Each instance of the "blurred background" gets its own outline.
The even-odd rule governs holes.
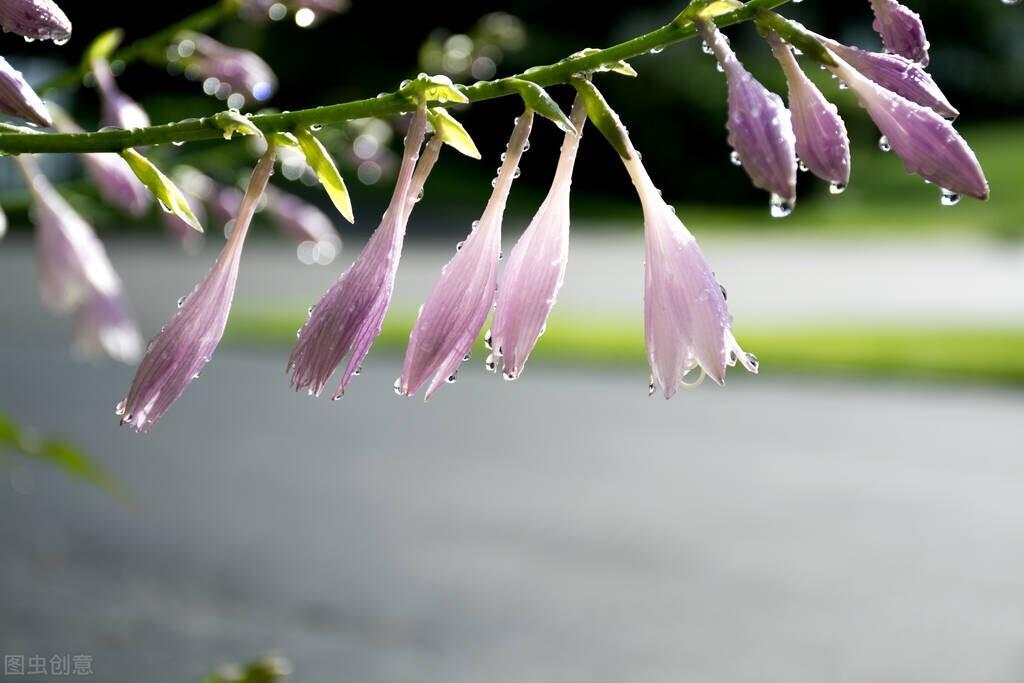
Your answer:
[[[799,206],[786,220],[770,219],[767,200],[728,159],[724,80],[694,40],[632,61],[639,78],[602,74],[597,82],[628,125],[655,181],[697,238],[728,292],[739,341],[760,357],[762,373],[664,400],[648,398],[642,327],[642,219],[633,189],[614,152],[587,127],[573,184],[573,238],[566,285],[525,377],[510,384],[484,372],[482,345],[458,378],[428,403],[397,399],[391,389],[416,310],[482,207],[519,103],[507,98],[455,110],[484,155],[480,162],[445,151],[412,218],[394,303],[364,372],[340,403],[297,396],[288,389],[284,360],[307,310],[357,255],[390,197],[404,120],[360,120],[319,132],[349,184],[358,221],[344,224],[304,169],[284,167],[273,183],[320,207],[339,229],[345,248],[328,255],[283,239],[262,214],[248,242],[228,334],[209,368],[149,436],[118,429],[113,411],[135,368],[74,358],[68,351],[71,321],[50,317],[40,306],[26,194],[9,159],[0,159],[0,201],[12,223],[0,247],[0,457],[6,480],[0,492],[0,650],[6,656],[86,655],[101,680],[264,680],[290,671],[295,681],[677,681],[1019,681],[1024,675],[1024,465],[1021,446],[1024,373],[1024,41],[1024,10],[993,0],[913,0],[930,33],[932,74],[962,115],[957,125],[987,169],[993,198],[942,207],[938,190],[907,174],[850,95],[809,68],[844,114],[854,146],[853,179],[843,195],[801,173]],[[226,44],[255,50],[273,67],[280,85],[271,99],[244,110],[291,110],[375,95],[424,70],[468,83],[619,42],[669,22],[682,6],[651,1],[583,11],[572,3],[478,2],[395,5],[354,0],[336,14],[231,17],[209,32]],[[133,220],[104,205],[72,155],[46,157],[47,175],[98,230],[121,277],[144,337],[154,336],[222,247],[223,217],[211,209],[205,243],[185,250],[165,235],[157,210]],[[208,6],[185,1],[148,7],[130,3],[63,4],[75,27],[63,48],[3,35],[0,52],[36,85],[63,73],[101,30],[120,25],[130,43]],[[159,123],[214,113],[228,105],[159,57],[114,68],[120,84]],[[507,252],[547,192],[562,134],[540,120],[504,221]],[[226,188],[245,180],[256,156],[245,140],[152,148],[146,154],[169,172],[196,167]],[[848,44],[877,48],[868,2],[788,4],[784,13]],[[784,93],[784,79],[752,26],[727,31],[744,64],[770,87]],[[88,129],[97,127],[99,101],[90,83],[49,94]],[[271,656],[265,671],[223,667]],[[567,111],[572,92],[549,89]]]

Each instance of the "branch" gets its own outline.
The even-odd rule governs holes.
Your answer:
[[[47,133],[0,133],[0,154],[117,152],[126,148],[222,138],[224,131],[210,116],[144,128],[67,134]],[[697,31],[693,21],[683,19],[611,47],[564,59],[554,64],[533,68],[515,76],[458,87],[472,103],[519,93],[509,87],[511,79],[529,80],[543,87],[569,83],[574,74],[598,69],[604,65],[660,51],[667,46],[696,37]],[[384,117],[414,110],[416,105],[400,93],[392,92],[371,98],[284,113],[251,116],[251,122],[265,133],[288,131],[315,125],[329,125],[366,117]],[[716,26],[725,27],[753,19],[759,11],[779,7],[790,0],[751,0],[743,7],[715,18]],[[452,102],[431,102],[430,106],[451,106]]]

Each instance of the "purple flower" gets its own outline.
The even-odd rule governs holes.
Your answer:
[[[829,68],[857,95],[859,101],[888,140],[890,146],[903,161],[908,173],[915,173],[944,189],[947,194],[968,195],[982,199],[988,198],[989,187],[983,171],[974,153],[950,122],[940,116],[933,110],[915,103],[885,88],[864,76],[851,65],[837,58],[838,66]]]
[[[873,26],[882,38],[883,44],[887,50],[925,66],[929,64],[929,44],[920,15],[910,9],[896,0],[870,0],[875,16]]]
[[[892,91],[911,101],[934,110],[939,114],[948,118],[956,118],[960,113],[946,98],[931,76],[918,64],[898,55],[870,52],[853,47],[846,46],[823,36],[815,36],[820,40],[835,54],[866,77],[884,88]]]
[[[121,292],[121,282],[111,264],[103,246],[92,229],[54,189],[29,156],[23,155],[16,158],[32,196],[32,209],[36,232],[37,254],[41,300],[46,307],[56,313],[68,312],[82,304],[94,295],[115,296]]]
[[[186,75],[193,80],[202,80],[205,93],[224,99],[233,93],[242,96],[242,105],[246,99],[259,102],[269,99],[277,87],[277,79],[269,65],[256,54],[248,50],[230,47],[206,35],[190,32],[180,35],[176,48]]]
[[[48,127],[52,125],[52,119],[46,106],[32,88],[27,83],[20,72],[13,68],[4,58],[0,56],[0,111],[43,127]]]
[[[142,339],[136,326],[127,313],[122,296],[118,294],[113,295],[94,293],[79,308],[75,321],[73,336],[73,350],[84,357],[91,358],[105,356],[117,361],[127,363],[137,361],[141,355]]]
[[[167,326],[151,341],[126,397],[115,409],[121,424],[129,424],[139,431],[149,431],[199,374],[209,361],[223,334],[235,291],[242,249],[254,213],[274,166],[274,152],[271,147],[259,161],[253,173],[243,202],[236,219],[235,227],[212,268],[188,296],[179,301],[179,308]]]
[[[290,193],[268,186],[267,191],[267,205],[266,212],[282,234],[299,244],[310,242],[330,250],[335,256],[341,252],[342,241],[332,221],[325,213],[315,206]]]
[[[418,164],[419,151],[425,136],[426,112],[422,104],[413,116],[405,141],[405,149],[394,193],[381,223],[351,267],[345,271],[317,304],[311,308],[310,316],[299,332],[299,337],[288,362],[292,386],[313,395],[319,395],[335,370],[347,355],[349,360],[334,398],[340,398],[353,375],[357,373],[374,340],[378,335],[393,292],[395,276],[401,255],[406,225],[416,198],[437,157],[441,142],[439,136],[432,139]]]
[[[92,62],[91,67],[101,98],[101,123],[105,126],[109,126],[127,129],[148,127],[150,123],[149,117],[137,102],[122,92],[117,85],[109,64],[105,59],[97,59]]]
[[[513,180],[518,174],[518,164],[528,142],[534,116],[532,110],[527,110],[518,120],[511,136],[490,198],[481,218],[453,257],[445,266],[422,308],[412,331],[397,389],[401,395],[411,396],[433,375],[425,395],[426,400],[445,382],[453,382],[460,365],[467,357],[491,309],[494,300],[501,249],[501,228],[503,215]]]
[[[501,351],[504,377],[517,379],[523,371],[528,358],[545,328],[547,320],[563,282],[568,256],[570,217],[570,193],[573,171],[583,128],[586,122],[586,113],[582,98],[577,97],[571,113],[571,122],[579,134],[567,133],[564,139],[555,175],[547,197],[511,252],[501,278],[492,327],[491,347]],[[494,358],[489,358],[486,364],[489,370],[494,367]]]
[[[773,33],[768,33],[768,39],[773,51],[786,76],[789,90],[789,102],[796,139],[796,151],[800,159],[811,172],[831,184],[833,192],[841,192],[849,182],[851,170],[851,157],[846,126],[835,105],[827,101],[821,92],[801,69],[791,49]]]
[[[72,27],[68,18],[56,3],[51,0],[0,0],[0,24],[4,31],[12,32],[22,36],[29,40],[53,40],[57,45],[62,45],[70,39]]]
[[[779,96],[769,91],[744,68],[724,37],[712,23],[698,20],[697,25],[705,42],[714,53],[726,76],[728,87],[728,120],[729,142],[738,155],[738,159],[756,186],[773,194],[773,213],[784,216],[796,201],[796,187],[797,165],[794,135],[790,113]]]

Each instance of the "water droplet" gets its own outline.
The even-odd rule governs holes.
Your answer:
[[[702,41],[701,48],[704,53],[711,56],[714,52],[710,45],[709,45],[707,41]]]
[[[502,373],[502,378],[506,381],[515,381],[519,377],[511,371],[507,369]]]
[[[723,299],[728,301],[728,294],[726,289],[725,286],[719,283],[719,285]]]
[[[793,202],[785,199],[773,193],[770,200],[770,213],[773,218],[783,218],[787,217],[792,213],[794,206]]]
[[[664,48],[663,46],[655,46],[650,49],[649,53],[653,55],[656,55],[662,52]]]
[[[648,396],[650,397],[654,395],[656,391],[655,379],[653,375],[651,375],[649,380],[648,391]]]
[[[393,389],[396,395],[402,396],[403,395],[401,383],[401,378],[399,377],[394,381],[393,385]]]
[[[448,384],[454,384],[457,380],[457,372],[458,371],[454,372],[446,378],[445,382]]]
[[[126,410],[127,399],[122,399],[115,407],[115,415],[119,416],[123,416]]]
[[[846,191],[847,185],[843,183],[835,182],[831,182],[829,190],[832,195],[839,195]]]
[[[878,144],[880,150],[884,152],[890,152],[892,148],[887,136],[882,135],[880,138]]]
[[[798,167],[800,171],[805,173],[809,172],[809,168],[801,159],[798,164]]]
[[[353,372],[353,376],[358,376],[361,374],[362,370],[362,366],[358,366]]]
[[[323,124],[313,124],[309,127],[311,131],[316,132],[321,131],[323,128]]]
[[[183,306],[187,299],[187,296],[182,296],[177,300],[177,304],[176,304],[179,309]]]
[[[742,160],[740,155],[738,151],[733,150],[730,154],[730,161],[733,165],[738,166],[742,166]]]
[[[308,307],[307,312],[307,317],[313,316],[312,315],[316,308],[316,305],[312,305]]]
[[[484,363],[485,369],[489,372],[496,372],[497,365],[495,356],[493,354],[489,354],[486,358]]]
[[[472,355],[471,352],[467,352],[464,356],[463,358],[463,362],[469,361],[470,360]]]
[[[961,199],[961,195],[946,189],[943,189],[941,195],[941,202],[942,206],[954,206],[959,203]]]
[[[488,350],[492,350],[492,344],[493,340],[490,328],[485,334],[484,339],[484,345]]]
[[[179,147],[184,145],[186,141],[182,140],[174,140],[176,141],[172,141],[172,145]]]
[[[746,364],[751,368],[751,371],[756,373],[759,368],[759,360],[755,354],[751,353],[745,353],[746,360]]]

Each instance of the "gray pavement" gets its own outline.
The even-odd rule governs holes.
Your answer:
[[[538,364],[517,383],[504,383],[474,366],[428,404],[392,395],[397,360],[374,356],[342,402],[316,401],[288,391],[281,353],[224,349],[150,436],[117,429],[112,408],[130,382],[132,369],[73,362],[64,352],[64,326],[37,312],[28,251],[0,247],[0,405],[31,425],[68,432],[118,474],[138,502],[129,508],[42,466],[16,466],[0,493],[0,652],[17,654],[92,653],[97,681],[197,682],[212,666],[277,650],[294,660],[296,681],[569,682],[785,681],[789,683],[1013,683],[1024,679],[1024,464],[1021,443],[1024,394],[977,387],[788,380],[770,373],[682,394],[670,402],[646,398],[646,377],[629,370],[575,371]],[[945,246],[914,266],[894,261],[857,280],[830,248],[770,249],[767,243],[753,253],[717,249],[732,299],[768,300],[766,289],[799,289],[806,302],[829,299],[792,272],[831,253],[834,277],[883,295],[878,310],[896,316],[926,290],[897,272],[946,274],[960,284],[935,282],[949,307],[964,306],[984,287],[997,304],[977,303],[997,321],[1023,305],[1005,292],[1021,282],[1008,264],[1015,254],[970,252],[962,265]],[[146,256],[152,247],[138,245],[113,250],[151,333],[205,264]],[[337,271],[294,266],[259,246],[248,254],[241,296],[253,302],[309,300]],[[639,254],[620,258],[623,241],[600,242],[573,263],[577,273],[592,269],[596,298],[579,291],[562,299],[628,301],[638,297]],[[425,282],[442,251],[410,251],[405,288]]]

